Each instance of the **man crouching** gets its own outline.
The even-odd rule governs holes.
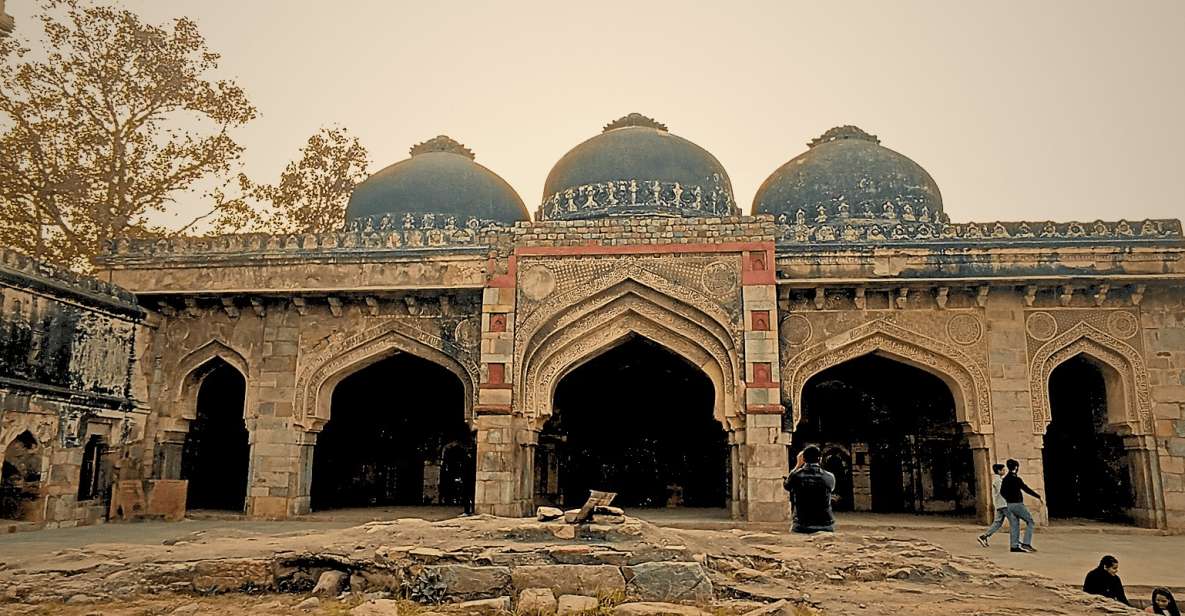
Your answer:
[[[784,488],[788,491],[793,516],[792,531],[797,533],[834,532],[834,519],[832,511],[832,494],[836,484],[836,476],[820,467],[821,453],[819,448],[813,445],[808,445],[798,454],[795,468],[784,479]]]

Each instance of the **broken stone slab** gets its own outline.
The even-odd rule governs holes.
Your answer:
[[[553,507],[548,507],[544,506],[537,509],[537,519],[541,521],[548,521],[558,519],[564,516],[563,510]]]
[[[520,592],[516,613],[543,616],[551,616],[556,613],[558,603],[554,593],[550,588],[527,588]]]
[[[786,600],[780,600],[746,612],[741,616],[795,616],[796,612],[795,605]]]
[[[307,611],[312,611],[316,609],[320,606],[320,599],[316,597],[308,597],[296,605],[296,609]]]
[[[624,510],[618,507],[612,506],[595,506],[593,510],[594,515],[597,514],[617,516],[624,516],[625,514]]]
[[[349,612],[350,616],[399,616],[399,601],[388,599],[376,599],[367,601],[353,608]]]
[[[575,524],[579,518],[582,513],[580,509],[571,509],[563,512],[564,521],[569,524]]]
[[[700,564],[693,562],[653,562],[626,567],[625,574],[628,579],[627,588],[627,596],[645,601],[655,601],[689,603],[706,603],[714,598],[712,583]]]
[[[444,598],[456,600],[470,600],[494,598],[505,595],[511,585],[511,568],[496,566],[488,567],[461,565],[437,565],[425,567],[421,575],[436,577],[445,587]]]
[[[620,524],[624,523],[626,518],[622,515],[600,514],[594,513],[591,518],[592,524],[606,524],[604,525]]]
[[[565,524],[565,525],[555,527],[552,532],[556,538],[570,540],[576,538],[576,529],[574,526]]]
[[[439,562],[446,557],[446,553],[438,549],[426,547],[416,547],[408,551],[408,556],[414,561],[427,564],[431,564]]]
[[[559,597],[557,603],[557,612],[558,616],[566,616],[592,612],[598,609],[599,603],[598,598],[589,596],[564,594]]]
[[[401,546],[388,546],[384,545],[375,549],[375,561],[380,564],[391,565],[398,564],[409,559],[409,554],[412,550],[417,549],[416,546],[405,545]]]
[[[693,606],[659,602],[632,602],[618,605],[612,611],[613,616],[709,616],[707,612]]]
[[[628,560],[628,565],[635,565],[649,562],[672,561],[689,561],[693,560],[687,547],[682,545],[646,545],[634,549]]]
[[[273,568],[271,561],[252,559],[222,559],[201,561],[193,565],[192,587],[200,593],[213,593],[270,589],[274,586]]]
[[[511,611],[511,598],[507,596],[489,599],[475,600],[452,604],[443,607],[443,610],[449,613],[484,616],[494,616]]]
[[[346,587],[350,577],[344,572],[335,570],[323,571],[318,578],[317,582],[311,593],[313,596],[330,598],[338,596]]]
[[[600,593],[625,592],[626,582],[619,567],[608,565],[544,565],[518,567],[512,570],[511,576],[514,589],[518,591],[528,588],[549,588],[558,594],[566,594],[595,596]]]
[[[620,566],[627,564],[630,553],[613,549],[599,548],[587,545],[558,545],[548,547],[545,551],[552,561],[559,564],[574,564],[591,565],[604,564]]]

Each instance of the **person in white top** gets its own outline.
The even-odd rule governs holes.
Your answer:
[[[1001,464],[994,464],[992,468],[994,475],[992,479],[992,493],[993,503],[995,510],[995,516],[994,520],[984,533],[980,535],[977,539],[980,545],[984,547],[989,547],[989,538],[1001,528],[1006,515],[1008,504],[1001,494],[1002,481],[1005,473],[1005,465]]]

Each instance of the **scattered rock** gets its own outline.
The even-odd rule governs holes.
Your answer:
[[[597,610],[599,603],[597,598],[589,596],[564,594],[560,596],[557,603],[557,612],[558,616],[567,616],[590,612]]]
[[[171,612],[170,611],[170,616],[188,616],[197,613],[200,607],[197,603],[191,603],[178,607]]]
[[[590,521],[594,524],[621,524],[625,522],[625,517],[620,515],[596,514],[595,512]]]
[[[273,564],[270,560],[256,559],[218,559],[201,561],[194,564],[192,583],[194,590],[203,593],[212,593],[271,589],[274,585]]]
[[[67,604],[74,604],[89,603],[94,602],[94,598],[90,596],[83,594],[76,594],[69,597],[66,601]]]
[[[626,584],[619,567],[608,565],[545,565],[543,566],[524,566],[515,568],[511,573],[513,586],[517,592],[527,588],[550,588],[557,594],[596,595],[600,592],[624,591]]]
[[[548,521],[562,518],[564,514],[563,510],[552,507],[539,507],[537,510],[537,519],[541,521]]]
[[[409,557],[416,561],[429,564],[438,562],[444,558],[445,554],[442,550],[424,547],[417,547],[409,550],[407,553]]]
[[[566,524],[561,526],[557,526],[552,530],[553,534],[556,538],[570,540],[575,538],[576,534],[576,528],[570,524]]]
[[[708,613],[696,607],[676,604],[657,602],[633,602],[617,605],[612,612],[613,616],[707,616]]]
[[[312,611],[320,606],[320,599],[316,597],[308,597],[296,605],[297,609],[308,611]]]
[[[424,567],[424,573],[438,578],[445,586],[444,598],[464,600],[484,599],[504,595],[509,589],[511,581],[511,568],[496,566],[487,567],[462,565],[437,565]]]
[[[345,588],[348,580],[347,574],[341,571],[332,570],[321,573],[311,594],[314,596],[335,597],[341,593]]]
[[[386,599],[377,599],[368,601],[355,607],[348,612],[352,616],[399,616],[399,602],[394,600]]]
[[[624,516],[625,514],[624,510],[618,507],[610,506],[595,506],[593,512],[595,514],[601,514],[615,516]]]
[[[909,568],[899,568],[891,571],[885,576],[892,579],[898,579],[902,580],[910,578],[912,574],[912,570]]]
[[[551,616],[557,612],[557,599],[550,588],[527,588],[520,593],[516,613],[544,616]]]
[[[780,600],[776,602],[766,605],[744,613],[743,616],[795,616],[795,609],[793,604],[786,600]]]
[[[507,596],[497,598],[467,601],[446,606],[446,610],[450,612],[455,612],[463,614],[473,614],[481,616],[490,616],[505,612],[509,612],[511,608],[511,598]]]
[[[575,524],[579,515],[580,515],[581,509],[572,509],[564,512],[564,521],[569,524]]]
[[[367,581],[363,575],[355,573],[349,576],[349,587],[352,593],[364,593],[367,588]]]
[[[627,595],[646,601],[658,601],[703,603],[713,599],[713,587],[702,566],[694,562],[653,562],[627,567],[625,572],[630,577],[627,588]]]

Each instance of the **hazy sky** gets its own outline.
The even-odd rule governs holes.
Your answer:
[[[223,54],[223,71],[245,87],[262,116],[237,133],[250,175],[272,181],[317,127],[336,122],[356,133],[372,153],[372,172],[406,157],[409,146],[443,132],[470,146],[482,163],[510,181],[533,212],[541,199],[543,182],[554,161],[606,123],[633,110],[653,117],[713,153],[729,171],[738,201],[747,213],[757,186],[778,166],[806,149],[804,143],[835,125],[856,124],[928,169],[942,190],[946,211],[957,221],[1181,217],[1185,208],[1185,1],[847,2],[463,2],[196,0],[129,0],[124,3],[154,23],[185,14],[197,20],[211,47]],[[33,28],[31,0],[8,0],[18,28]]]

